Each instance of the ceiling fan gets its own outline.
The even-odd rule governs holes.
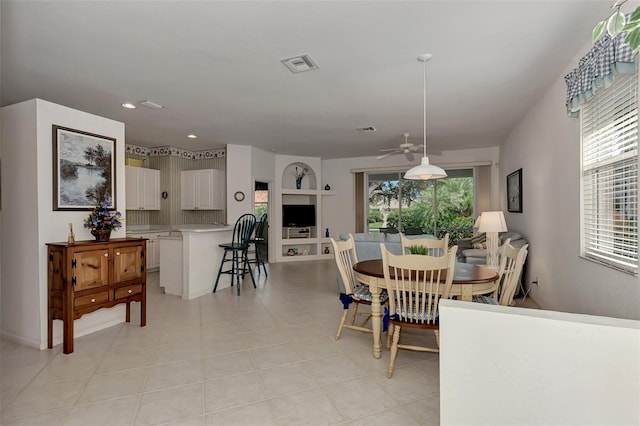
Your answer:
[[[414,158],[413,152],[421,152],[423,148],[422,144],[418,145],[408,142],[409,133],[405,133],[403,134],[405,141],[396,148],[388,149],[382,149],[379,151],[383,152],[388,151],[388,152],[377,157],[378,160],[388,157],[393,155],[404,154],[409,162],[413,162]]]

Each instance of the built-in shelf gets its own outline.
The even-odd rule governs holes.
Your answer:
[[[333,248],[329,238],[325,237],[325,231],[328,227],[331,231],[331,224],[324,222],[322,205],[327,196],[335,196],[338,192],[334,190],[324,190],[324,185],[321,173],[321,162],[320,158],[300,157],[290,157],[276,162],[276,169],[282,173],[278,178],[276,199],[280,205],[294,204],[301,205],[315,205],[316,221],[315,226],[308,227],[309,238],[291,238],[293,231],[302,234],[300,230],[306,228],[293,228],[281,227],[282,222],[281,207],[274,215],[274,223],[278,223],[278,229],[275,233],[275,261],[287,262],[292,261],[319,260],[333,257]],[[300,184],[300,189],[296,189],[295,171],[297,167],[299,171],[305,167],[308,171]],[[296,255],[288,255],[290,249],[297,251]],[[323,253],[328,248],[330,253]]]

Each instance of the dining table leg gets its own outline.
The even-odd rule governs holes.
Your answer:
[[[373,347],[373,354],[374,358],[379,359],[381,356],[381,349],[382,347],[381,342],[382,316],[380,300],[380,289],[376,282],[375,278],[372,283],[370,283],[369,289],[371,293],[372,297],[371,309],[372,319]]]

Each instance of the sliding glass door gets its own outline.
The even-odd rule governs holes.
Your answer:
[[[463,169],[459,170],[447,170],[449,177],[442,179],[422,181],[418,180],[404,180],[400,172],[368,173],[369,204],[368,213],[368,231],[372,233],[382,232],[387,233],[403,232],[408,235],[426,233],[440,237],[449,232],[452,243],[461,238],[472,236],[474,216],[474,184],[473,169]]]

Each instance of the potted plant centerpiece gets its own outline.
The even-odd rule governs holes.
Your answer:
[[[122,217],[121,213],[114,209],[109,208],[109,204],[106,200],[102,202],[98,202],[87,218],[84,221],[84,227],[90,229],[91,233],[98,242],[107,242],[110,238],[111,231],[116,230],[122,227]]]

